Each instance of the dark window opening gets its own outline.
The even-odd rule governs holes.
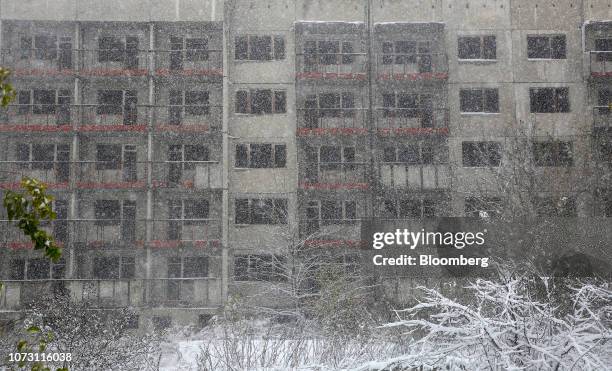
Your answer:
[[[235,224],[287,224],[287,218],[288,206],[287,199],[235,199]]]
[[[570,112],[569,89],[570,88],[565,87],[561,88],[530,88],[530,111],[533,113],[547,113]]]
[[[476,113],[480,112],[485,113],[499,113],[499,102],[498,89],[492,88],[488,88],[484,89],[460,89],[460,106],[461,112],[470,113]]]
[[[199,278],[208,277],[208,268],[209,266],[208,257],[183,257],[183,271],[182,278]]]
[[[492,60],[496,59],[496,36],[467,36],[458,38],[458,59],[487,59]]]
[[[97,279],[131,279],[135,278],[135,257],[128,257],[110,256],[108,257],[95,257],[93,263],[93,277]]]
[[[410,165],[426,165],[447,163],[447,149],[441,144],[436,144],[424,142],[422,143],[408,144],[403,146],[395,147],[386,147],[383,151],[383,162],[388,163],[402,163]]]
[[[123,90],[103,90],[98,92],[98,104],[96,112],[99,115],[121,115],[123,112]]]
[[[249,35],[247,36],[237,36],[235,39],[235,60],[241,60],[260,61],[281,60],[285,58],[285,40],[283,36],[267,36]]]
[[[96,146],[96,170],[103,170],[120,169],[122,160],[122,149],[121,145],[114,145],[100,144]]]
[[[497,142],[462,142],[463,166],[466,167],[496,167],[500,166],[502,157],[501,150],[502,150],[501,143]]]
[[[94,200],[94,213],[96,221],[96,225],[101,226],[106,226],[119,225],[121,220],[121,204],[120,200]]]
[[[548,167],[553,166],[568,167],[573,166],[573,143],[566,141],[553,141],[549,142],[533,142],[533,153],[534,161],[536,166]]]
[[[283,268],[284,261],[283,257],[270,255],[238,255],[234,257],[234,281],[255,281],[278,282],[286,281],[285,269]]]
[[[56,36],[36,35],[34,38],[34,54],[36,59],[43,60],[55,60],[57,57],[57,40]]]
[[[353,42],[349,41],[323,41],[325,40],[315,41],[311,40],[305,42],[303,51],[305,59],[305,64],[309,66],[320,64],[323,65],[335,65],[342,64],[346,65],[354,63],[356,55],[354,49]]]
[[[320,202],[320,217],[322,225],[349,224],[355,223],[357,218],[357,207],[356,202],[352,200],[338,201],[325,200]]]
[[[430,199],[403,199],[399,200],[384,200],[383,217],[394,219],[398,218],[402,219],[407,218],[417,219],[434,217],[439,215],[440,206],[438,201]]]
[[[260,144],[250,143],[252,144],[238,144],[236,147],[236,153],[235,166],[239,168],[281,168],[286,166],[286,145]]]
[[[125,54],[125,46],[123,40],[117,37],[107,36],[103,36],[98,39],[98,62],[123,62]]]
[[[286,91],[276,91],[264,89],[264,90],[236,91],[235,113],[254,114],[286,113]]]
[[[33,114],[55,114],[56,110],[56,90],[33,90]]]
[[[208,40],[204,38],[189,38],[185,40],[185,56],[187,61],[195,62],[202,61],[207,61],[209,57],[208,52]]]
[[[612,38],[607,38],[603,39],[595,39],[595,51],[600,51],[603,53],[596,53],[597,61],[612,61]]]
[[[206,91],[185,91],[185,113],[189,115],[198,116],[205,115],[209,113],[209,93]]]
[[[184,213],[185,225],[197,225],[201,224],[206,221],[209,217],[209,204],[208,200],[198,199],[192,199],[183,201],[184,209]]]
[[[556,35],[554,36],[527,36],[527,46],[528,58],[533,59],[566,59],[566,35]]]
[[[184,145],[183,147],[184,155],[183,153],[184,159],[183,168],[186,170],[194,170],[198,162],[205,162],[209,161],[209,149],[207,146],[199,145]]]
[[[32,144],[32,169],[39,169],[46,170],[53,169],[54,165],[55,145],[51,144]]]
[[[542,217],[577,217],[577,207],[575,198],[571,197],[551,198],[553,197],[537,197],[534,201],[537,216]]]

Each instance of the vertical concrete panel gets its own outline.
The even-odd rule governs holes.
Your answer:
[[[429,0],[425,1],[419,0],[371,0],[372,6],[372,14],[373,22],[434,22],[443,21],[443,4],[442,0]]]
[[[536,1],[530,0],[513,0],[511,3],[512,28],[516,29],[547,30],[574,29],[579,27],[582,22],[582,13],[581,0],[570,0],[566,1],[550,0],[540,0]]]
[[[296,0],[296,20],[323,21],[357,21],[361,22],[365,21],[365,15],[364,10],[365,2],[362,0],[337,0],[333,1],[325,0]]]
[[[106,0],[102,1],[96,0],[78,0],[77,7],[77,19],[82,20],[100,21],[102,16],[104,20],[113,21],[149,21],[150,0],[132,0],[128,1],[122,0]]]
[[[463,0],[459,1],[455,0],[442,0],[443,19],[447,24],[449,29],[475,30],[496,29],[506,29],[510,27],[510,0]]]
[[[0,0],[0,18],[5,19],[38,20],[72,20],[76,17],[77,0],[55,0],[51,1],[41,0],[26,0],[22,1],[8,0]]]
[[[612,20],[612,0],[583,0],[583,4],[584,20]]]

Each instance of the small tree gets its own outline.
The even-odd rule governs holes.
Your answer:
[[[366,302],[368,286],[359,269],[359,259],[358,250],[354,253],[338,247],[336,243],[325,240],[326,235],[316,232],[305,235],[295,228],[290,228],[279,237],[286,242],[286,245],[279,247],[263,260],[250,264],[257,269],[248,279],[251,284],[255,284],[257,288],[240,298],[240,305],[247,311],[270,317],[283,319],[311,329],[313,324],[312,320],[317,320],[317,325],[331,325],[332,319],[325,316],[337,315],[340,308],[347,311],[352,309],[342,306]],[[358,305],[360,314],[369,318],[366,305]],[[342,232],[342,226],[338,226],[338,232]],[[367,321],[361,321],[362,325]]]
[[[136,314],[132,309],[125,307],[109,309],[93,309],[92,303],[85,301],[74,302],[68,294],[56,294],[47,296],[36,301],[27,309],[22,323],[24,327],[39,329],[41,333],[52,333],[52,337],[46,340],[46,346],[47,352],[70,353],[72,358],[69,363],[71,370],[153,370],[158,368],[160,349],[160,337],[153,333],[141,333],[132,330],[131,322]],[[20,331],[14,335],[19,336]]]
[[[17,221],[17,227],[22,230],[24,234],[30,238],[34,246],[34,250],[42,250],[47,258],[56,263],[61,257],[62,253],[61,249],[56,245],[52,236],[47,232],[40,228],[41,222],[54,220],[57,216],[52,207],[52,203],[54,198],[46,193],[46,187],[43,183],[31,178],[23,178],[20,185],[25,189],[25,193],[14,192],[9,190],[5,192],[3,203],[6,210],[9,221]]]

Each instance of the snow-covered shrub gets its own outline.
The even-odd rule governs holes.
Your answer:
[[[479,279],[466,287],[466,291],[460,300],[446,297],[435,289],[422,287],[423,296],[419,303],[407,309],[397,311],[397,321],[386,325],[387,328],[401,328],[409,339],[409,350],[404,356],[381,363],[368,365],[364,369],[400,369],[415,367],[461,370],[606,370],[612,367],[612,325],[612,291],[608,282],[594,280],[582,281],[565,279],[561,284],[557,281],[529,276],[514,277],[507,275],[497,280]],[[561,292],[565,292],[563,303],[554,298]]]

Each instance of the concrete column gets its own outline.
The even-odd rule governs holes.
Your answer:
[[[223,108],[222,131],[222,166],[223,170],[222,179],[222,236],[221,283],[222,303],[225,304],[228,298],[229,286],[229,188],[229,166],[230,162],[229,153],[229,111],[231,106],[230,99],[229,61],[231,48],[231,39],[228,14],[229,8],[224,6],[223,29]],[[231,6],[233,4],[226,4]]]
[[[154,52],[155,48],[155,28],[153,23],[149,23],[149,48],[148,58],[149,66],[148,89],[149,87],[148,102],[149,107],[148,110],[147,145],[147,191],[146,214],[146,268],[145,277],[147,280],[147,288],[145,288],[146,295],[150,296],[148,285],[148,281],[151,277],[151,270],[152,260],[150,244],[153,225],[153,198],[152,179],[153,143],[153,123],[154,119],[155,89],[155,82],[153,78],[155,58]]]
[[[2,15],[1,0],[0,1],[0,52],[2,52],[3,48],[3,36],[2,38],[3,31],[3,22],[1,17]],[[0,57],[0,61],[2,61],[5,59],[1,58]]]
[[[74,80],[73,95],[74,107],[78,107],[75,111],[78,115],[72,115],[72,120],[71,124],[73,129],[71,150],[70,155],[70,169],[71,173],[69,185],[70,195],[68,218],[73,222],[69,222],[69,236],[68,265],[67,274],[68,278],[74,277],[76,261],[75,254],[74,241],[79,225],[75,221],[78,217],[78,207],[77,188],[76,186],[78,174],[79,148],[79,138],[77,132],[78,125],[80,125],[81,116],[79,106],[81,103],[81,84],[80,79],[77,75]],[[79,50],[81,46],[80,33],[80,23],[76,22],[74,30],[73,45],[74,50]],[[74,62],[77,69],[80,64],[80,56],[77,52]]]

